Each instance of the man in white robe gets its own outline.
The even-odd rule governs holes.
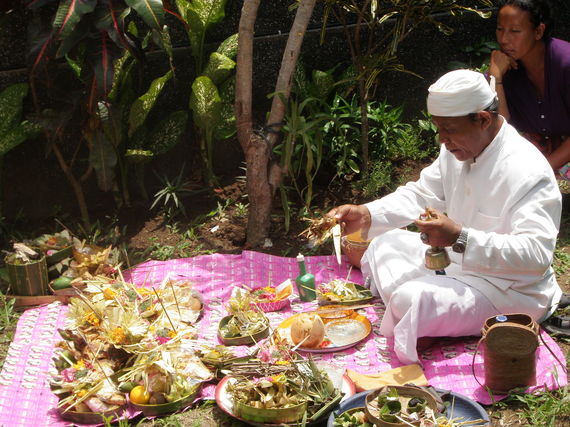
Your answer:
[[[467,70],[456,70],[445,75],[429,88],[428,109],[438,130],[441,149],[438,158],[422,171],[418,181],[409,183],[381,199],[362,205],[343,205],[328,212],[343,223],[345,235],[359,230],[373,240],[362,258],[362,272],[371,278],[372,291],[386,303],[386,311],[381,323],[380,332],[395,339],[395,351],[402,363],[419,363],[416,342],[421,337],[478,335],[486,318],[503,313],[523,312],[540,321],[551,313],[562,295],[551,266],[561,215],[561,196],[552,169],[542,154],[498,114],[496,96],[480,73]],[[424,267],[424,255],[428,246],[448,247],[451,263],[442,275]],[[414,221],[421,233],[400,230]],[[435,220],[419,220],[427,207]]]

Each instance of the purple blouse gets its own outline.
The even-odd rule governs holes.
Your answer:
[[[545,136],[551,137],[570,136],[570,43],[556,38],[546,39],[545,66],[545,85],[544,96],[542,100],[527,76],[525,69],[520,62],[518,69],[509,70],[502,79],[511,116],[510,123],[520,132],[536,133]]]

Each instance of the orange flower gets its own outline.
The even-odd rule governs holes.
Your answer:
[[[100,320],[98,316],[92,311],[87,313],[83,316],[83,318],[84,320],[94,326],[99,326],[100,322]]]
[[[126,341],[126,335],[122,327],[116,327],[112,332],[110,337],[112,342],[120,344]]]
[[[105,300],[114,300],[116,296],[116,292],[109,288],[105,288],[107,289],[104,289],[103,294]]]

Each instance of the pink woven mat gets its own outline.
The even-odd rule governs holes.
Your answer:
[[[56,303],[50,305],[27,310],[19,320],[16,333],[0,375],[0,426],[26,426],[69,425],[55,414],[57,399],[48,386],[49,373],[53,368],[51,360],[55,345],[60,339],[57,328],[63,327],[67,307]],[[245,250],[241,255],[224,255],[218,254],[166,261],[151,261],[135,267],[125,278],[139,285],[157,285],[169,273],[171,277],[188,278],[203,296],[206,303],[204,314],[200,322],[200,339],[209,343],[218,344],[217,329],[219,320],[225,315],[224,303],[229,299],[232,286],[244,284],[254,288],[279,283],[298,274],[296,259],[279,257]],[[463,394],[485,404],[491,404],[491,398],[473,378],[471,365],[478,338],[442,339],[429,350],[421,354],[424,372],[431,385]],[[375,373],[401,366],[393,351],[393,340],[380,336],[378,330],[384,307],[380,300],[375,306],[364,309],[373,326],[373,332],[368,338],[353,348],[341,352],[312,355],[317,359],[323,360],[340,367],[350,368],[363,373]],[[540,346],[537,355],[537,386],[529,388],[529,392],[543,388],[554,389],[567,384],[567,376],[546,348]],[[306,257],[307,270],[316,276],[317,283],[347,277],[349,268],[345,258],[340,267],[333,256]],[[266,313],[273,328],[294,313],[316,307],[316,303],[303,303],[294,295],[290,307],[282,311]],[[547,344],[561,361],[565,359],[559,346],[543,331]],[[475,359],[475,372],[482,383],[483,373],[482,356],[478,354]],[[353,270],[349,280],[362,284],[363,278],[359,271]],[[214,385],[203,387],[202,397],[213,397]],[[244,346],[237,348],[239,354],[246,354],[250,349]]]

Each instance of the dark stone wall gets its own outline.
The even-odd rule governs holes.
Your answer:
[[[471,58],[460,49],[476,44],[482,38],[492,39],[494,35],[495,16],[485,21],[474,14],[466,14],[461,17],[443,17],[444,22],[456,30],[447,37],[432,26],[424,25],[413,32],[400,46],[399,56],[406,69],[421,76],[392,72],[382,75],[375,97],[380,100],[386,99],[391,105],[404,105],[406,117],[411,119],[424,110],[427,87],[448,69],[447,65],[452,59],[468,62]],[[28,141],[5,155],[2,173],[4,194],[3,215],[12,219],[21,213],[28,217],[42,217],[60,211],[76,212],[73,194],[69,185],[63,176],[52,153],[46,153],[46,143],[40,138],[34,141]],[[261,2],[255,29],[254,62],[254,112],[261,123],[271,102],[266,95],[273,92],[283,50],[295,11],[290,9],[293,0],[271,0]],[[0,90],[13,83],[27,80],[30,63],[27,32],[33,30],[32,15],[19,0],[7,0],[0,11]],[[324,44],[320,44],[322,9],[319,4],[313,16],[303,46],[302,59],[308,69],[326,70],[343,61],[348,63],[349,57],[343,32],[334,25],[327,31]],[[188,46],[186,33],[179,23],[170,18],[178,79],[175,85],[168,87],[155,114],[158,121],[161,112],[187,107],[187,99],[177,94],[187,91],[193,76],[193,63]],[[171,176],[180,169],[183,162],[187,163],[187,171],[191,166],[190,159],[196,151],[191,142],[192,138],[189,134],[173,151],[154,161],[150,168]],[[243,0],[229,0],[226,9],[226,19],[209,33],[209,41],[213,47],[238,30],[239,17]],[[217,146],[217,172],[243,173],[239,168],[243,157],[237,141],[227,141]],[[557,24],[553,35],[570,41],[570,2],[566,0],[553,0]],[[89,204],[93,208],[106,205],[112,196],[100,192],[96,187],[95,178],[91,177],[85,188]],[[167,61],[163,54],[156,52],[148,56],[151,73],[149,80],[167,69]],[[85,165],[79,164],[76,172],[84,171]]]

